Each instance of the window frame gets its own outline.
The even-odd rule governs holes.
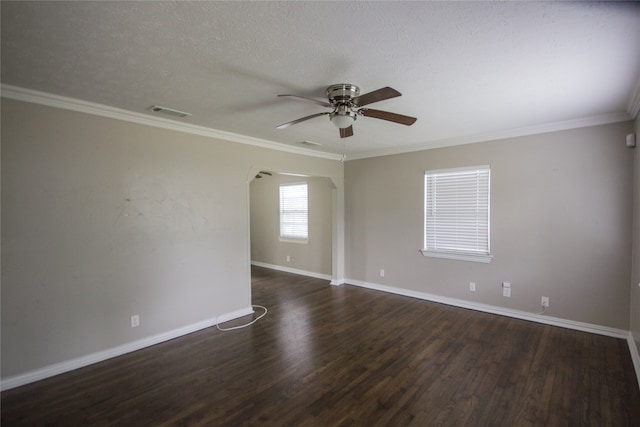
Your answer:
[[[424,200],[423,209],[423,248],[419,250],[424,256],[428,257],[476,262],[485,263],[490,263],[493,257],[490,251],[490,242],[491,193],[491,170],[490,165],[481,165],[475,166],[443,169],[431,170],[426,170],[424,174],[424,190],[423,194]],[[486,171],[486,184],[487,188],[486,193],[486,251],[478,252],[478,250],[467,250],[463,249],[459,250],[438,249],[437,245],[429,247],[428,242],[428,214],[430,207],[428,204],[428,193],[429,189],[428,182],[429,177],[470,173]],[[476,190],[476,199],[481,190]],[[476,210],[476,219],[478,214]]]
[[[307,244],[309,240],[309,186],[308,182],[304,181],[300,182],[283,183],[279,184],[279,198],[278,202],[279,208],[279,241],[283,242],[303,244]],[[295,186],[306,186],[306,199],[305,220],[306,234],[304,237],[291,234],[283,234],[283,187],[293,187]]]

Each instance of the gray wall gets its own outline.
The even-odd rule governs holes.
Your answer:
[[[2,99],[2,378],[14,376],[180,328],[248,307],[251,303],[249,251],[249,181],[258,169],[270,168],[331,177],[338,187],[338,202],[343,195],[343,165],[338,161],[297,155],[44,106]],[[141,326],[131,329],[129,317],[140,314]]]
[[[632,275],[630,283],[630,330],[632,334],[639,353],[640,353],[640,117],[635,120],[636,147],[632,149],[634,156],[634,174],[633,181],[634,185],[633,204],[633,232]]]
[[[330,276],[332,271],[332,218],[333,210],[332,193],[333,185],[328,178],[308,177],[295,177],[276,174],[259,179],[254,179],[250,184],[251,204],[251,224],[250,228],[251,238],[251,260],[262,263]],[[296,182],[307,182],[308,186],[309,210],[309,238],[306,244],[286,242],[281,242],[279,238],[279,186],[283,183],[294,183]],[[291,258],[287,263],[287,256]]]
[[[6,378],[152,336],[246,307],[251,303],[249,260],[249,182],[258,170],[265,169],[328,177],[335,183],[331,272],[335,280],[342,280],[344,215],[348,226],[346,261],[348,278],[536,313],[542,294],[552,299],[548,315],[633,331],[636,342],[640,342],[640,217],[640,171],[636,167],[640,151],[624,148],[624,136],[633,130],[631,122],[347,162],[340,162],[292,154],[49,107],[2,99],[2,214],[2,378]],[[492,166],[492,264],[485,264],[425,258],[417,251],[422,247],[423,170],[487,163]],[[512,282],[512,299],[501,298],[500,282]],[[141,315],[141,326],[133,330],[128,323],[132,314]],[[477,282],[477,293],[468,292],[468,281]],[[327,272],[325,257],[317,271]],[[631,257],[633,205],[633,274]],[[380,267],[386,270],[385,278],[378,277]]]
[[[632,122],[621,123],[412,153],[349,161],[345,165],[346,235],[346,276],[350,279],[529,312],[539,312],[541,295],[551,298],[547,315],[627,330],[629,323],[629,289],[631,258],[633,152],[625,147],[625,135],[632,131]],[[491,251],[495,259],[489,264],[427,258],[418,252],[423,243],[423,178],[425,170],[466,166],[491,164]],[[512,283],[512,298],[502,298],[501,284],[504,280]],[[471,280],[477,283],[477,292],[468,291]],[[385,277],[379,277],[379,269],[385,269]]]

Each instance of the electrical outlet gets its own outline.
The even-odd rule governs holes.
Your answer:
[[[286,262],[291,262],[291,258],[288,254],[286,257]]]
[[[543,296],[541,299],[541,306],[544,307],[549,307],[549,298]]]
[[[134,328],[139,326],[140,322],[140,320],[139,315],[135,315],[131,316],[131,327]]]
[[[476,283],[474,282],[470,282],[469,285],[469,290],[473,292],[477,291],[476,290]]]
[[[502,283],[503,295],[505,297],[511,297],[511,286],[509,282],[504,282]]]
[[[380,269],[379,273],[380,277],[384,277],[385,275],[385,271],[384,269]]]

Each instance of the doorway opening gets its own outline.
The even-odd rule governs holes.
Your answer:
[[[334,273],[334,245],[336,202],[336,187],[331,178],[276,171],[268,169],[259,169],[252,177],[249,183],[249,233],[250,261],[251,265],[323,279],[332,280]],[[280,187],[298,183],[306,183],[308,191],[308,238],[299,241],[281,238],[280,229]]]

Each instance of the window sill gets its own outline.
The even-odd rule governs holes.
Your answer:
[[[281,242],[289,243],[304,244],[308,244],[308,239],[298,238],[294,238],[280,237],[279,240]]]
[[[423,256],[444,259],[448,259],[466,261],[476,262],[483,263],[490,263],[493,257],[492,255],[469,254],[461,253],[442,252],[438,252],[421,249],[420,251]]]

